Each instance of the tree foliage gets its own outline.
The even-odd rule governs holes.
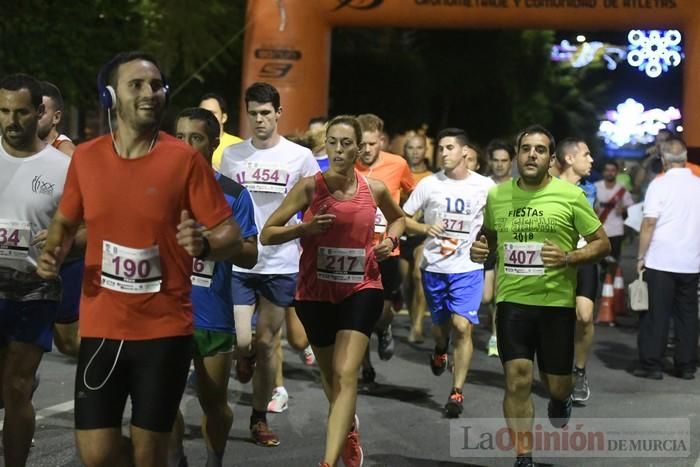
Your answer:
[[[203,4],[185,0],[25,0],[16,2],[5,2],[0,8],[3,18],[0,24],[0,75],[22,71],[58,84],[69,103],[88,108],[96,103],[96,76],[102,65],[120,51],[138,49],[152,53],[158,58],[174,87],[183,82],[203,65],[207,64],[176,97],[178,106],[196,105],[199,95],[206,90],[216,90],[232,97],[238,95],[240,84],[240,56],[243,40],[231,43],[228,39],[243,28],[245,1],[209,0]]]

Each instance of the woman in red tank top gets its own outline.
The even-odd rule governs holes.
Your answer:
[[[375,324],[382,312],[383,298],[380,272],[377,262],[389,257],[405,227],[403,212],[393,200],[382,182],[365,178],[357,173],[354,168],[362,133],[355,117],[339,116],[328,122],[326,133],[326,148],[330,166],[325,173],[301,179],[292,189],[279,207],[269,218],[261,233],[261,241],[264,245],[284,243],[300,237],[302,248],[295,306],[317,358],[327,399],[334,402],[329,413],[324,462],[319,465],[334,466],[340,457],[346,466],[361,466],[363,454],[359,444],[358,421],[355,411],[358,371]],[[377,205],[388,220],[387,237],[380,243],[373,247],[374,221]],[[302,223],[286,225],[300,211],[305,212]]]

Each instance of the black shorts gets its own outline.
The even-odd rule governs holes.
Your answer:
[[[384,300],[392,300],[395,294],[398,293],[401,282],[399,267],[399,256],[392,256],[380,262],[379,262],[382,284],[384,292]]]
[[[136,341],[123,341],[98,338],[81,338],[75,386],[75,425],[77,430],[84,430],[121,427],[126,398],[130,395],[132,406],[131,425],[154,432],[166,433],[172,430],[185,385],[193,352],[193,336],[177,336],[157,339]]]
[[[521,358],[533,361],[536,352],[538,368],[545,373],[555,375],[568,375],[572,373],[572,369],[574,354],[574,338],[576,319],[575,309],[566,307],[536,306],[504,302],[499,302],[497,306],[496,324],[497,328],[499,355],[502,363],[512,360]]]
[[[405,237],[407,239],[400,239],[400,257],[410,262],[414,262],[414,253],[416,248],[423,244],[423,243],[427,237],[424,235],[413,235]]]
[[[577,276],[576,297],[585,297],[595,302],[597,296],[598,282],[598,272],[596,264],[582,264],[577,267]]]
[[[484,263],[484,270],[486,271],[491,270],[495,270],[497,261],[497,255],[495,251],[491,251],[487,257],[486,261]]]
[[[328,302],[310,301],[295,301],[296,312],[305,329],[310,344],[316,347],[326,347],[334,344],[337,332],[344,330],[353,330],[361,332],[369,337],[374,329],[376,323],[382,314],[384,297],[380,289],[364,289],[348,297],[341,302],[336,304]]]
[[[614,236],[609,238],[609,240],[611,245],[611,249],[610,256],[614,257],[618,262],[620,261],[622,244],[625,236]]]

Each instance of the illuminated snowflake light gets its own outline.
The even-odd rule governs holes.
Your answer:
[[[637,67],[640,71],[644,71],[649,77],[654,78],[659,76],[664,72],[668,71],[669,67],[675,67],[679,65],[682,60],[682,53],[680,44],[681,40],[681,33],[676,30],[668,30],[664,31],[654,30],[649,31],[635,30],[631,30],[628,35],[629,44],[628,48],[627,59],[628,63],[632,66]]]
[[[665,110],[657,108],[646,110],[642,104],[629,97],[625,102],[618,105],[616,109],[606,112],[606,120],[601,121],[598,134],[609,147],[616,149],[626,145],[647,144],[652,142],[660,129],[667,128],[670,123],[681,119],[681,113],[676,107],[670,107]]]

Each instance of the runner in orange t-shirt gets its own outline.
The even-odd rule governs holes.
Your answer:
[[[363,136],[359,157],[356,163],[356,168],[361,175],[383,181],[394,201],[399,204],[402,192],[408,195],[415,188],[415,182],[409,166],[403,157],[380,150],[382,141],[383,121],[374,114],[364,114],[357,117],[363,131]],[[382,316],[377,323],[375,330],[379,338],[378,353],[381,360],[390,360],[394,353],[394,345],[391,324],[394,314],[392,307],[392,300],[399,292],[400,283],[399,266],[399,247],[392,252],[391,257],[382,262],[380,266],[384,291],[384,306]],[[371,364],[368,349],[363,364],[362,377],[363,383],[370,384],[374,382],[376,373]],[[383,214],[378,209],[375,220],[375,242],[382,240],[385,234],[387,223]]]
[[[79,224],[84,220],[88,231],[80,320],[81,339],[75,389],[75,416],[77,447],[85,465],[123,465],[130,457],[138,467],[167,465],[169,435],[185,385],[193,349],[190,293],[193,258],[219,260],[235,257],[243,246],[238,227],[231,219],[231,209],[204,158],[186,144],[157,130],[165,109],[168,87],[154,58],[141,52],[124,52],[107,63],[98,76],[99,99],[109,112],[116,110],[119,131],[78,146],[70,166],[61,203],[48,232],[48,237],[36,270],[42,278],[55,278]],[[134,454],[124,452],[121,431],[123,409],[128,396],[132,402],[131,438]],[[205,238],[197,223],[209,230]]]

